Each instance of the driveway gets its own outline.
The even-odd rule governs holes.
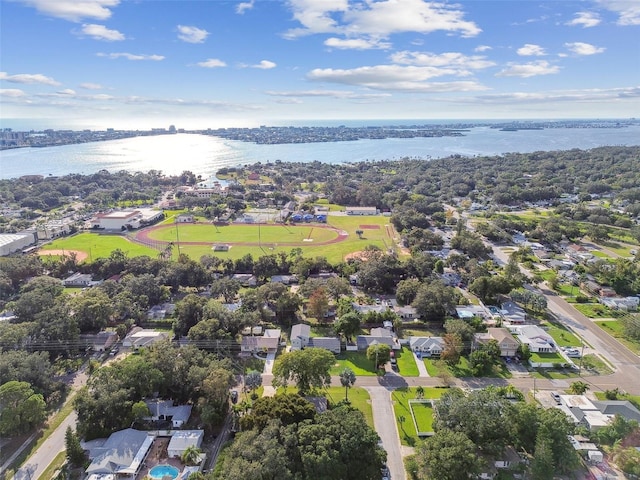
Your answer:
[[[264,367],[263,374],[270,375],[272,375],[272,371],[275,359],[276,354],[273,352],[267,354]]]
[[[406,478],[398,431],[391,399],[391,390],[385,387],[375,387],[365,387],[370,395],[372,406],[374,425],[376,431],[381,439],[383,447],[387,453],[387,465],[390,471],[390,476],[392,480],[406,480]]]
[[[423,360],[414,352],[413,353],[414,357],[417,367],[419,371],[419,377],[428,377],[430,376],[428,372],[425,364]]]

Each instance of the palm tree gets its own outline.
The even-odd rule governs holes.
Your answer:
[[[348,403],[348,389],[354,385],[356,380],[356,376],[352,369],[348,368],[343,369],[340,375],[340,379],[341,383],[345,388],[345,399]]]
[[[181,456],[181,460],[183,464],[188,465],[197,465],[200,460],[200,456],[202,452],[199,448],[194,445],[191,445],[185,449]]]
[[[418,386],[416,389],[416,398],[421,399],[424,397],[424,389],[422,386]]]
[[[576,381],[571,383],[569,390],[570,393],[574,395],[582,395],[590,388],[588,384],[582,381]]]

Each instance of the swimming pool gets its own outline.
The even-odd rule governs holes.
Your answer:
[[[159,480],[164,478],[168,476],[173,479],[177,478],[179,474],[179,470],[175,467],[170,465],[157,465],[152,468],[149,472],[149,476],[153,479],[157,479]]]

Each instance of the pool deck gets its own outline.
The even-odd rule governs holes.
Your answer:
[[[157,437],[154,441],[145,460],[145,462],[137,477],[137,480],[143,480],[154,466],[162,464],[168,464],[177,468],[181,474],[184,466],[178,458],[171,458],[168,456],[167,449],[169,442],[169,438],[163,437]]]

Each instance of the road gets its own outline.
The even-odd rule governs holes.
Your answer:
[[[400,441],[391,398],[391,389],[381,386],[365,387],[370,396],[372,406],[374,426],[376,431],[382,440],[382,444],[387,453],[387,463],[390,473],[390,478],[394,480],[405,480],[406,478]]]

